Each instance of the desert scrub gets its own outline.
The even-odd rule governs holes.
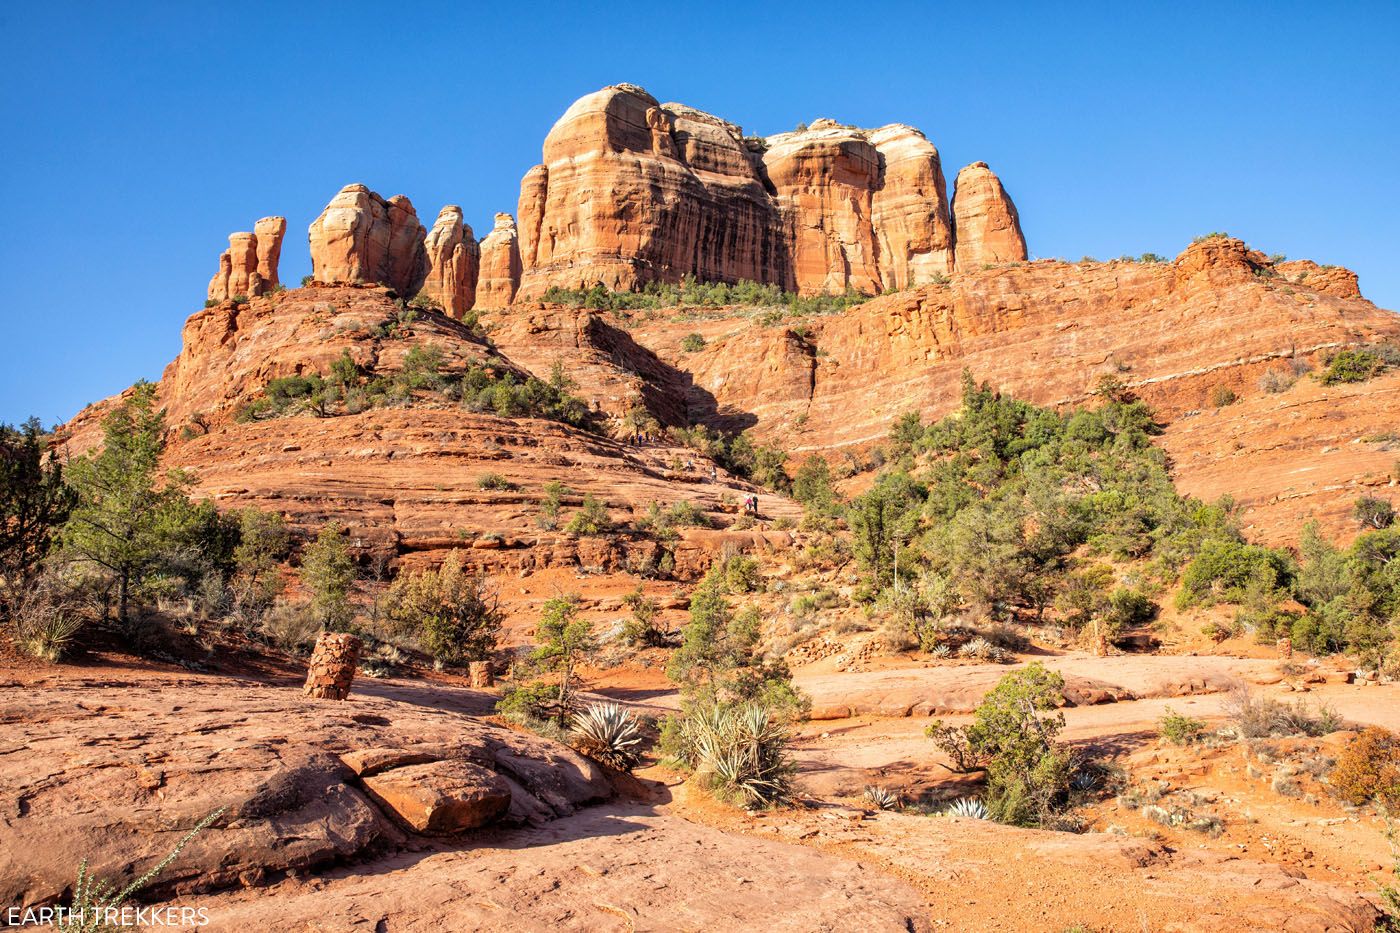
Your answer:
[[[1327,778],[1333,796],[1349,805],[1360,806],[1373,802],[1380,804],[1390,813],[1400,812],[1400,737],[1386,730],[1373,726],[1367,728],[1349,741]]]
[[[499,473],[489,472],[478,478],[477,485],[479,489],[487,491],[507,491],[516,488],[516,486]]]
[[[771,806],[787,800],[796,766],[787,753],[790,737],[786,723],[771,710],[759,704],[728,705],[715,703],[698,705],[685,713],[677,722],[676,758],[719,798],[751,808]]]
[[[1317,737],[1336,731],[1343,726],[1340,717],[1326,704],[1315,709],[1300,699],[1291,706],[1271,699],[1255,697],[1247,687],[1239,687],[1232,691],[1225,701],[1225,710],[1232,728],[1239,737],[1246,739],[1303,735]]]
[[[503,618],[498,608],[496,592],[488,584],[484,575],[463,571],[461,554],[454,549],[436,570],[401,574],[390,586],[386,595],[386,611],[396,633],[411,636],[437,661],[447,666],[488,658],[496,646]]]
[[[706,345],[706,341],[702,335],[698,333],[690,333],[683,338],[680,344],[681,349],[685,352],[692,353],[698,352],[704,349]]]
[[[1364,382],[1378,375],[1388,366],[1381,354],[1370,349],[1347,349],[1339,352],[1330,358],[1317,378],[1323,385],[1330,386],[1340,384]]]
[[[1217,838],[1223,832],[1224,824],[1219,818],[1208,814],[1198,814],[1190,809],[1182,806],[1165,807],[1157,804],[1149,804],[1142,807],[1141,812],[1143,816],[1165,827],[1174,828],[1183,828]]]
[[[866,803],[878,810],[894,811],[900,809],[902,804],[901,795],[896,791],[880,785],[870,785],[865,787],[862,796]]]
[[[606,505],[600,500],[590,494],[584,497],[580,510],[573,515],[565,528],[566,533],[582,536],[596,536],[605,534],[613,530],[614,524]]]
[[[575,748],[587,756],[618,771],[629,772],[641,761],[644,738],[637,718],[618,704],[594,704],[574,716],[571,736]]]
[[[1163,739],[1176,746],[1185,746],[1199,741],[1205,731],[1205,724],[1199,720],[1179,714],[1168,708],[1165,714],[1159,722],[1159,733]]]

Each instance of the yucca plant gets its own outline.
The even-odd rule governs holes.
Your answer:
[[[153,881],[175,860],[190,841],[222,815],[226,808],[220,807],[199,821],[160,862],[119,891],[113,881],[99,881],[88,872],[86,858],[80,862],[70,908],[54,928],[63,933],[97,933],[113,928],[107,919],[119,911],[122,904]]]
[[[790,738],[786,726],[765,707],[754,704],[737,707],[714,704],[692,710],[682,723],[682,758],[721,796],[737,799],[748,807],[769,806],[788,797],[794,766],[785,752]]]
[[[878,785],[865,786],[863,796],[867,803],[879,810],[896,810],[900,808],[901,800],[899,793],[886,787]]]
[[[574,716],[572,734],[577,748],[587,756],[618,771],[631,771],[641,759],[643,736],[637,719],[629,712],[617,704],[595,704]]]
[[[949,816],[983,820],[988,819],[989,815],[986,807],[980,799],[968,797],[964,797],[954,801],[943,810],[943,815]]]

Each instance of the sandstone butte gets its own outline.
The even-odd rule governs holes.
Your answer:
[[[862,130],[827,121],[761,140],[718,118],[620,84],[579,100],[549,132],[542,162],[523,177],[517,221],[502,213],[480,243],[453,204],[426,230],[408,198],[345,186],[310,227],[311,285],[276,288],[284,220],[271,217],[236,235],[157,390],[172,430],[165,465],[190,470],[196,495],[281,512],[303,538],[337,519],[358,553],[413,568],[455,551],[502,589],[508,650],[523,646],[545,597],[580,588],[590,622],[616,623],[643,567],[674,560],[666,578],[642,583],[678,623],[688,588],[719,555],[745,550],[788,572],[801,542],[800,505],[728,474],[687,448],[630,443],[623,419],[640,406],[661,425],[744,430],[801,458],[860,456],[909,410],[931,419],[956,410],[964,372],[1042,406],[1079,405],[1108,374],[1154,406],[1178,487],[1200,497],[1237,496],[1253,540],[1287,544],[1311,516],[1337,537],[1354,498],[1391,480],[1400,372],[1346,387],[1302,380],[1281,394],[1262,391],[1258,377],[1363,341],[1400,339],[1400,318],[1362,298],[1354,272],[1305,260],[1275,261],[1228,236],[1203,237],[1170,262],[1028,260],[1018,214],[997,177],[979,162],[959,172],[950,200],[934,145],[910,126]],[[0,715],[22,755],[1,755],[0,890],[14,904],[61,899],[82,857],[103,877],[135,877],[199,816],[225,806],[225,821],[191,843],[157,892],[211,907],[215,929],[454,929],[661,928],[744,929],[767,917],[798,929],[929,929],[931,915],[953,928],[1060,929],[1081,919],[1097,928],[1366,930],[1376,911],[1358,892],[1357,852],[1377,871],[1380,837],[1355,821],[1286,807],[1266,784],[1241,778],[1243,745],[1205,751],[1148,745],[1122,759],[1135,778],[1215,787],[1252,816],[1213,848],[1115,809],[1103,821],[1136,820],[1130,835],[1058,833],[902,813],[861,814],[829,804],[892,772],[925,789],[948,781],[929,754],[922,716],[968,714],[1007,668],[993,663],[867,667],[871,635],[855,628],[788,653],[815,714],[796,747],[804,787],[821,805],[757,817],[718,814],[677,785],[640,788],[560,744],[489,720],[497,695],[452,683],[450,675],[357,680],[346,705],[305,702],[290,677],[250,678],[242,657],[212,653],[189,670],[42,668],[0,683]],[[520,381],[560,369],[602,430],[468,410],[454,399],[423,391],[404,404],[324,417],[236,418],[277,377],[325,373],[346,353],[366,376],[395,375],[422,348],[435,349],[447,374],[479,369]],[[1274,657],[1196,657],[1191,646],[1174,655],[1045,654],[1066,679],[1068,737],[1133,742],[1152,731],[1167,699],[1206,717],[1221,715],[1221,692],[1240,681],[1272,687],[1284,679]],[[542,301],[548,287],[632,287],[682,278],[764,281],[804,293],[894,290],[839,313],[795,319],[738,308],[628,315]],[[656,537],[625,528],[605,537],[539,528],[544,484],[562,478],[571,511],[592,495],[617,518],[639,518],[652,503],[690,502],[717,527],[684,529],[663,555]],[[1330,668],[1294,679],[1356,720],[1400,726],[1388,686],[1363,688]],[[616,683],[633,708],[659,714],[676,697],[655,668]],[[111,399],[89,406],[58,433],[70,454],[96,445]],[[760,494],[763,521],[730,529],[738,500]],[[407,315],[402,303],[420,294],[443,309]],[[1217,409],[1209,399],[1223,387],[1240,401]],[[1336,752],[1336,735],[1306,753]]]
[[[901,123],[865,130],[822,118],[796,131],[764,137],[748,136],[735,124],[679,103],[661,104],[639,86],[621,84],[587,95],[570,106],[545,138],[542,161],[522,178],[517,217],[498,212],[492,230],[478,244],[455,206],[444,207],[431,233],[425,230],[407,196],[384,197],[359,183],[345,186],[309,228],[314,280],[324,284],[379,284],[408,299],[422,292],[456,318],[472,308],[494,309],[540,298],[550,287],[627,289],[653,282],[752,280],[807,295],[853,291],[868,295],[939,281],[954,270],[1025,260],[1028,254],[1015,207],[998,178],[980,161],[962,170],[951,206],[938,151],[921,131]],[[261,294],[275,286],[275,250],[271,284],[253,282],[254,253],[263,260],[252,234],[234,233],[208,294],[210,301]]]

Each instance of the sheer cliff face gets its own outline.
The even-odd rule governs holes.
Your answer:
[[[641,88],[619,85],[587,96],[576,102],[555,125],[544,142],[544,162],[525,175],[519,205],[523,272],[519,298],[538,298],[549,286],[586,287],[599,282],[612,289],[629,289],[653,280],[676,281],[689,272],[703,279],[779,281],[785,265],[780,258],[772,208],[759,176],[757,160],[745,149],[739,129],[712,116],[677,105],[661,105]]]
[[[1016,208],[998,178],[985,163],[977,162],[965,167],[958,173],[952,205],[956,236],[955,265],[961,269],[977,268],[983,265],[1022,261],[1027,258],[1027,251]]]
[[[822,119],[804,130],[763,139],[745,138],[740,127],[682,104],[660,103],[636,86],[618,85],[581,98],[555,125],[544,143],[544,162],[524,176],[519,205],[522,276],[518,298],[536,299],[552,286],[634,288],[653,280],[677,281],[686,274],[713,281],[755,280],[810,294],[854,289],[869,293],[933,281],[952,270],[954,237],[938,150],[917,130],[900,124],[866,131]]]
[[[428,271],[428,258],[425,246],[426,232],[407,196],[397,195],[386,200],[363,185],[351,184],[342,189],[310,226],[309,235],[314,280],[329,284],[384,284],[407,296],[415,295],[422,286]]]

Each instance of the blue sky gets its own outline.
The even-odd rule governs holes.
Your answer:
[[[288,216],[281,278],[293,284],[310,269],[304,230],[332,194],[349,181],[409,196],[429,224],[443,203],[459,202],[480,236],[496,210],[515,211],[520,176],[539,159],[542,137],[571,101],[593,89],[627,80],[768,135],[824,115],[865,126],[900,121],[920,126],[940,149],[948,177],[968,161],[987,160],[1015,198],[1033,255],[1101,258],[1146,251],[1175,255],[1197,234],[1224,229],[1267,251],[1347,265],[1359,271],[1363,293],[1384,307],[1400,308],[1400,3],[920,4],[491,3],[17,3],[0,8],[0,113],[5,219],[0,225],[0,422],[36,415],[52,423],[142,377],[154,379],[178,352],[183,319],[198,309],[228,234],[269,213]]]

